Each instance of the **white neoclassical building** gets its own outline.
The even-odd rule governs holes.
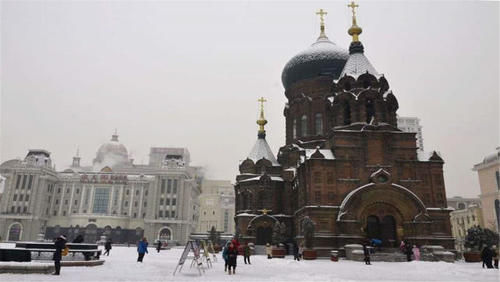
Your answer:
[[[128,157],[128,152],[125,146],[119,142],[118,135],[114,134],[110,141],[100,146],[91,166],[81,166],[78,154],[73,159],[72,166],[62,171],[55,171],[49,152],[45,150],[30,150],[24,160],[9,160],[0,165],[0,174],[3,178],[3,192],[0,199],[0,235],[4,241],[34,240],[41,236],[50,239],[60,234],[64,234],[71,240],[78,235],[83,235],[86,242],[94,242],[104,235],[111,238],[116,243],[133,243],[144,235],[151,241],[160,238],[185,243],[190,233],[195,231],[199,215],[199,206],[198,197],[201,192],[200,187],[202,177],[200,168],[191,166],[189,151],[184,148],[151,148],[149,165],[134,164]]]

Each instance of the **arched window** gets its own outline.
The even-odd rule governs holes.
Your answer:
[[[166,241],[171,240],[172,234],[170,229],[166,227],[163,227],[159,232],[158,240],[159,239],[161,241]]]
[[[464,203],[459,203],[458,205],[458,209],[461,210],[465,209],[466,207]]]
[[[371,99],[367,99],[366,102],[366,123],[371,123],[372,119],[373,118],[374,118],[375,113],[375,109],[373,100]]]
[[[305,115],[304,114],[301,118],[301,136],[306,136],[308,135],[307,120],[307,116]]]
[[[323,121],[322,114],[320,113],[316,113],[315,116],[315,131],[316,135],[320,135],[323,134]]]
[[[293,130],[292,128],[293,132],[293,139],[296,139],[297,137],[297,121],[295,118],[293,121]]]
[[[17,241],[21,240],[22,229],[22,225],[19,223],[15,223],[10,226],[8,234],[8,241]]]
[[[344,125],[348,125],[351,124],[351,111],[350,107],[349,102],[346,101],[343,106],[343,119]]]

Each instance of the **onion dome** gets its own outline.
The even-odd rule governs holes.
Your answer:
[[[119,142],[117,133],[115,132],[112,136],[110,141],[101,145],[98,150],[96,156],[94,160],[94,168],[99,169],[105,166],[114,167],[112,166],[127,164],[128,162],[128,152],[126,148],[123,144]],[[99,168],[95,167],[99,165]]]
[[[282,73],[282,82],[286,90],[294,83],[301,80],[316,77],[322,75],[330,75],[334,79],[338,78],[349,56],[347,50],[337,45],[328,39],[325,33],[325,28],[322,16],[327,14],[322,9],[317,13],[321,18],[320,35],[316,41],[310,47],[291,58],[285,66]]]

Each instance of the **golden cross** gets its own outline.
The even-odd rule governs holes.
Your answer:
[[[352,10],[353,17],[355,17],[355,8],[359,7],[359,5],[357,4],[353,1],[348,5],[347,6],[353,9]]]
[[[264,97],[260,97],[262,98],[258,99],[258,102],[262,103],[261,104],[261,112],[263,112],[264,108],[264,102],[268,102],[267,101]]]
[[[328,14],[327,12],[322,9],[321,9],[317,12],[315,13],[320,16],[320,21],[323,26],[324,23],[324,16]]]

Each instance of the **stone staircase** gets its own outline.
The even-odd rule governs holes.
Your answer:
[[[381,248],[376,250],[372,253],[370,257],[371,261],[395,262],[403,262],[407,261],[406,256],[406,255],[401,252],[398,248]],[[363,258],[364,260],[364,256],[363,254]]]

